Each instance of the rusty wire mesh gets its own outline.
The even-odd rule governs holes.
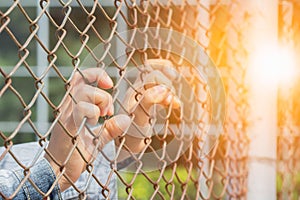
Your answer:
[[[1,156],[1,160],[12,155],[13,162],[25,170],[29,166],[21,162],[19,157],[12,149],[17,138],[23,133],[22,128],[27,125],[42,150],[47,139],[51,133],[51,123],[58,123],[60,107],[64,102],[64,97],[70,92],[68,88],[73,72],[80,71],[80,64],[87,54],[92,53],[93,48],[100,43],[110,46],[113,36],[119,36],[117,40],[124,52],[118,53],[118,49],[111,49],[104,51],[99,55],[93,55],[96,62],[114,78],[116,84],[112,92],[115,104],[122,108],[122,103],[118,95],[122,90],[120,82],[129,82],[133,81],[123,74],[129,62],[142,71],[138,66],[150,58],[164,58],[172,61],[177,69],[185,63],[180,57],[166,51],[139,49],[133,54],[126,52],[129,47],[120,33],[126,30],[134,30],[140,27],[158,27],[167,28],[181,32],[192,38],[202,46],[221,71],[227,95],[226,104],[228,112],[224,126],[224,132],[210,153],[200,157],[202,137],[196,136],[191,144],[180,157],[176,157],[169,166],[163,166],[160,170],[153,172],[148,172],[139,167],[132,173],[117,170],[114,161],[118,154],[113,159],[104,152],[100,153],[106,161],[105,181],[92,168],[105,163],[96,163],[89,165],[88,172],[91,176],[86,185],[91,181],[93,188],[97,188],[99,198],[114,198],[117,193],[120,199],[128,198],[133,199],[220,199],[224,198],[233,199],[245,199],[247,190],[248,160],[248,149],[250,141],[246,133],[248,123],[247,118],[249,107],[247,100],[247,90],[245,83],[246,66],[243,65],[243,60],[247,58],[247,50],[244,43],[248,16],[245,10],[242,0],[225,1],[221,0],[212,1],[208,6],[205,1],[127,1],[116,0],[110,7],[99,2],[90,2],[77,0],[68,2],[60,1],[41,1],[36,6],[41,8],[34,16],[21,1],[12,2],[6,7],[1,7],[1,16],[0,33],[5,34],[8,44],[13,45],[15,64],[1,64],[1,87],[0,93],[1,99],[5,99],[5,95],[11,95],[18,106],[14,112],[18,117],[18,122],[12,131],[5,132],[1,130],[1,142],[5,149]],[[287,184],[287,194],[292,196],[298,185],[291,188],[286,172],[290,173],[293,178],[298,170],[286,162],[297,162],[297,149],[291,151],[291,147],[296,148],[298,133],[291,131],[288,135],[280,134],[278,140],[279,172],[283,185]],[[36,103],[40,96],[50,112],[48,127],[44,130],[35,122],[37,110]],[[157,148],[164,148],[171,136],[157,134],[145,141],[149,146],[147,151],[153,151]],[[39,21],[44,18],[49,21],[49,36],[50,44],[45,44],[38,34],[40,27]],[[29,81],[27,86],[35,89],[28,97],[17,83],[16,78],[21,73],[26,73]],[[34,59],[37,53],[34,49],[38,45],[47,62],[42,71],[38,73]],[[75,190],[76,196],[83,199],[88,197],[88,188],[71,185]],[[209,95],[204,99],[196,100],[204,109],[205,113],[209,115]],[[23,34],[14,31],[19,22],[25,24],[26,29]],[[287,27],[289,34],[293,29],[295,33],[300,28],[295,19],[291,27]],[[208,94],[207,88],[204,82],[199,81],[196,87]],[[177,44],[173,41],[165,41],[170,48],[175,48]],[[113,55],[127,55],[119,62]],[[110,185],[117,180],[119,189]],[[278,197],[284,195],[284,189],[280,188],[283,192],[279,192]],[[5,49],[7,45],[1,44],[0,48]],[[182,140],[173,135],[171,139]],[[291,5],[298,6],[295,2],[291,0]],[[19,13],[20,17],[14,18],[15,13]],[[283,156],[286,152],[290,152],[288,157]],[[283,125],[291,130],[291,125]],[[200,119],[199,124],[206,124]],[[139,160],[143,155],[134,158]],[[107,67],[106,63],[110,63],[111,67]],[[159,161],[166,159],[157,157]],[[46,87],[51,91],[46,93]],[[285,119],[280,123],[287,123]]]
[[[280,88],[278,104],[279,106],[279,114],[278,126],[279,126],[277,142],[277,199],[299,199],[299,124],[299,102],[296,97],[299,96],[299,81],[297,81],[288,86],[290,87]],[[300,25],[298,21],[300,5],[298,1],[280,1],[279,12],[279,21],[280,25],[279,34],[280,42],[297,52],[299,52],[299,31]],[[297,57],[297,66],[300,60]]]
[[[248,25],[246,11],[242,1],[228,2],[218,1],[213,8],[212,16],[214,19],[216,30],[212,29],[212,34],[211,41],[213,52],[211,55],[224,74],[223,73],[227,97],[226,101],[228,111],[232,113],[226,116],[224,127],[225,131],[220,140],[219,148],[217,146],[217,153],[213,161],[220,162],[215,166],[214,176],[219,176],[217,179],[223,191],[219,195],[212,193],[214,198],[222,198],[223,195],[231,199],[242,199],[246,198],[247,188],[247,178],[248,170],[247,166],[248,158],[249,139],[247,135],[247,118],[248,114],[247,89],[245,85],[246,67],[243,61],[247,59],[247,51],[244,39],[247,33],[246,28]]]

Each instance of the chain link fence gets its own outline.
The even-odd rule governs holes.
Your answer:
[[[299,199],[299,158],[298,160],[299,153],[299,104],[296,97],[299,95],[299,81],[296,81],[284,88],[280,88],[278,104],[279,106],[279,114],[278,127],[279,125],[277,144],[278,144],[277,153],[277,199]],[[280,22],[279,36],[280,42],[291,48],[296,52],[299,52],[299,30],[300,24],[296,19],[299,14],[300,4],[296,1],[280,1],[279,12],[279,24]],[[297,57],[297,67],[299,62]]]
[[[184,78],[173,81],[177,95],[184,105],[181,112],[170,110],[162,117],[144,111],[153,118],[148,122],[154,133],[144,139],[145,148],[139,153],[131,151],[124,135],[118,138],[118,147],[111,143],[99,151],[94,163],[86,161],[87,169],[79,179],[79,183],[72,183],[71,187],[62,193],[63,198],[136,199],[247,199],[248,179],[249,145],[251,140],[247,132],[249,121],[248,117],[250,108],[246,82],[248,51],[246,41],[251,14],[242,0],[186,1],[131,1],[127,0],[103,1],[54,1],[42,0],[38,2],[28,1],[0,2],[0,61],[1,69],[0,90],[1,136],[0,140],[2,147],[0,158],[2,168],[21,168],[26,172],[44,155],[47,142],[55,125],[60,123],[61,109],[68,96],[73,96],[70,87],[75,74],[79,72],[83,77],[82,69],[95,66],[103,69],[113,78],[114,86],[110,91],[117,111],[130,116],[132,124],[137,128],[134,117],[124,104],[125,91],[133,89],[137,102],[141,94],[134,82],[137,77],[143,77],[147,71],[147,61],[151,59],[165,59],[171,61],[174,68]],[[291,199],[298,198],[298,151],[297,100],[296,85],[287,94],[279,95],[279,125],[277,156],[277,199]],[[283,42],[291,43],[299,49],[299,25],[297,17],[300,6],[296,1],[281,0],[279,4],[279,32]],[[199,45],[220,70],[227,99],[213,95],[209,84],[194,73],[193,62],[186,58],[194,58],[200,63],[202,58],[196,50]],[[226,115],[220,137],[205,140],[204,132],[208,129],[215,103],[224,101],[226,108]],[[164,28],[176,32],[196,42],[197,46],[184,47],[180,36],[174,40],[167,34],[159,34],[158,30]],[[131,156],[131,166],[119,170],[116,162],[124,147]],[[145,164],[150,153],[152,162],[157,163],[156,170],[147,170]],[[188,134],[181,130],[183,123],[189,128],[195,128]],[[173,140],[177,146],[168,152],[168,146]],[[196,114],[196,128],[188,122],[193,120]],[[107,117],[100,117],[100,122],[105,125]],[[30,143],[30,154],[25,150]],[[70,140],[76,136],[69,135]],[[73,143],[75,148],[78,143]]]

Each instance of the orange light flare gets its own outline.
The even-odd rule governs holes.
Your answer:
[[[297,74],[296,63],[296,58],[294,49],[278,45],[267,45],[269,46],[264,46],[253,52],[250,62],[251,67],[255,70],[252,70],[253,74],[250,75],[254,77],[263,86],[272,86],[276,87],[281,86],[288,86],[292,84],[295,80]]]

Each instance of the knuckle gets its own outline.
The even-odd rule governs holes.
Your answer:
[[[94,107],[93,112],[94,110],[94,114],[96,117],[100,116],[100,111],[99,107],[95,106]]]
[[[108,104],[112,102],[112,97],[108,92],[104,91],[105,96],[106,104]]]
[[[84,86],[79,86],[76,88],[74,88],[74,96],[75,100],[80,100],[82,96],[86,94],[86,90],[85,90]]]
[[[74,74],[73,79],[72,77],[72,82],[75,83],[79,82],[82,78],[82,76],[77,70]]]
[[[86,106],[85,107],[85,102],[81,101],[79,101],[75,106],[74,110],[78,111],[79,112],[83,112],[85,110]]]
[[[103,90],[96,88],[95,91],[94,95],[92,95],[92,98],[96,98],[94,99],[93,100],[94,103],[99,105],[101,106],[105,106],[109,104],[112,100],[110,99],[112,99],[111,95],[107,92]]]

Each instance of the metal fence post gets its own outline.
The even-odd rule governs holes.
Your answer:
[[[249,0],[245,2],[248,7],[250,15],[249,40],[249,58],[250,64],[248,72],[249,89],[249,101],[251,109],[249,129],[250,146],[249,159],[249,168],[248,191],[247,199],[254,200],[276,199],[276,149],[277,127],[277,84],[268,84],[267,82],[268,76],[261,79],[259,78],[263,63],[256,63],[251,65],[251,60],[255,59],[254,56],[256,52],[260,50],[264,46],[272,46],[277,45],[278,19],[278,0],[267,0],[263,1],[259,0]],[[273,73],[270,69],[269,75]]]
[[[46,132],[48,128],[48,115],[49,111],[47,102],[44,99],[41,94],[40,94],[37,100],[37,126],[38,130],[42,133]],[[49,44],[49,21],[46,15],[43,15],[38,22],[39,29],[38,34],[39,39],[41,40],[46,48],[48,48]],[[47,54],[43,49],[37,42],[36,52],[37,54],[37,72],[38,76],[41,76],[44,72],[48,65]],[[49,94],[48,87],[49,83],[49,79],[47,74],[43,80],[44,85],[43,92],[44,94],[48,96]],[[36,9],[37,15],[43,10],[41,8],[38,4]]]
[[[198,19],[199,23],[203,26],[199,26],[199,32],[198,39],[200,43],[204,45],[203,49],[204,48],[208,48],[209,42],[209,38],[207,35],[210,23],[210,12],[209,14],[210,6],[210,0],[200,0],[198,7]],[[200,187],[200,191],[202,195],[206,198],[210,196],[209,191],[206,178],[205,178],[204,174],[209,174],[209,160],[205,158],[203,169],[204,167],[202,174],[201,173],[199,177]],[[201,153],[199,151],[199,157],[201,157]],[[205,60],[205,58],[202,59]]]

